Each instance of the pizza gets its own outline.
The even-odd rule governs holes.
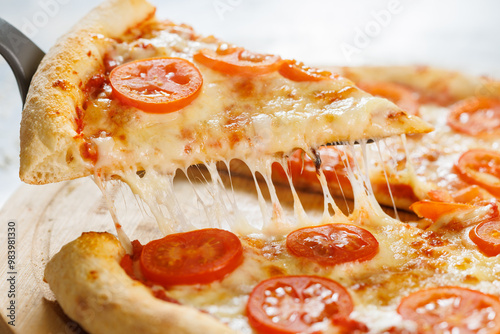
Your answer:
[[[490,189],[491,194],[483,193],[484,197],[490,198],[499,192],[484,183],[465,183],[458,175],[454,167],[459,160],[461,154],[470,149],[480,148],[498,151],[498,97],[500,93],[500,85],[492,79],[466,76],[456,72],[426,67],[361,67],[357,68],[331,68],[335,73],[339,73],[355,82],[358,86],[374,95],[389,99],[411,114],[419,116],[433,126],[435,130],[430,135],[411,135],[404,138],[390,138],[367,146],[367,164],[370,168],[369,175],[370,183],[377,201],[384,205],[406,210],[416,201],[433,198],[433,194],[445,192],[456,192],[468,185],[482,185],[486,189]],[[316,160],[322,160],[322,169],[331,193],[337,196],[353,199],[353,192],[346,174],[347,164],[353,165],[352,152],[340,149],[334,146],[323,146],[317,150],[317,156],[311,159],[299,149],[289,157],[287,167],[296,188],[311,192],[322,192],[322,187],[316,176]],[[275,163],[273,176],[276,183],[288,184],[288,180],[284,167]],[[232,166],[232,172],[241,175],[248,176],[242,164],[236,162]],[[360,169],[364,168],[364,161],[359,161]]]
[[[155,8],[143,0],[108,0],[85,17],[49,51],[32,81],[21,123],[21,180],[35,185],[91,176],[102,190],[115,222],[116,236],[106,232],[90,231],[63,247],[47,264],[44,277],[65,313],[91,333],[500,333],[500,296],[498,255],[500,251],[498,200],[500,172],[499,127],[500,85],[486,78],[470,78],[453,72],[421,67],[391,68],[314,68],[273,55],[255,53],[212,37],[200,36],[190,27],[156,19]],[[147,243],[129,239],[121,227],[111,200],[105,195],[108,182],[125,182],[155,218],[164,237]],[[196,198],[211,219],[204,225],[185,218],[173,187],[176,172],[189,175],[190,165],[204,173],[210,199]],[[220,168],[235,177],[252,177],[256,185],[256,198],[262,209],[260,225],[247,221],[235,202],[225,203]],[[325,205],[321,219],[312,219],[300,201],[304,191],[314,192]],[[291,192],[294,216],[286,217],[279,198],[282,191]],[[350,200],[354,203],[344,211],[338,203]],[[391,216],[381,204],[394,207]]]

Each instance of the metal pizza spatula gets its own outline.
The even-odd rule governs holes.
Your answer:
[[[0,53],[5,59],[10,66],[15,75],[20,93],[24,104],[27,95],[31,80],[45,53],[26,36],[20,31],[10,24],[1,18],[0,19]]]

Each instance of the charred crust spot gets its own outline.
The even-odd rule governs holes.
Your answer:
[[[418,241],[411,242],[410,245],[412,248],[419,249],[424,245],[424,242],[421,240],[416,240]]]
[[[286,275],[286,272],[281,268],[274,265],[270,265],[266,267],[267,272],[270,277],[281,276]]]
[[[92,56],[92,52],[90,51],[88,51],[87,54],[88,57],[91,57]]]
[[[471,275],[466,275],[463,280],[464,283],[471,284],[477,284],[481,281],[475,276]]]
[[[66,154],[66,160],[67,164],[71,164],[71,163],[74,159],[73,152],[70,150],[68,150]]]
[[[387,116],[388,119],[397,119],[408,116],[402,111],[393,111],[395,112],[390,112]]]
[[[64,91],[68,89],[70,84],[65,80],[59,80],[59,79],[54,82],[53,81],[52,87],[57,88],[59,88]]]
[[[327,104],[330,104],[337,101],[346,99],[347,98],[351,96],[357,89],[356,87],[352,86],[348,86],[336,91],[331,90],[329,91],[319,91],[314,94],[315,98],[324,102]]]
[[[88,274],[88,276],[87,274],[88,279],[93,281],[97,279],[99,276],[97,271],[93,270],[91,270]]]

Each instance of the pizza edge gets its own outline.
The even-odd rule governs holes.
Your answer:
[[[500,96],[500,81],[486,76],[470,75],[454,70],[429,66],[417,65],[410,65],[408,66],[370,66],[348,67],[339,67],[325,66],[325,68],[336,72],[344,76],[358,84],[361,80],[366,81],[386,81],[398,83],[412,88],[424,94],[428,93],[437,94],[445,94],[451,103],[474,95],[484,97],[496,97]]]
[[[120,262],[125,253],[117,238],[106,232],[84,232],[80,237],[64,246],[48,263],[45,272],[45,279],[49,284],[57,299],[66,314],[81,325],[86,330],[92,333],[115,333],[119,334],[133,332],[147,334],[174,333],[184,334],[207,333],[234,334],[235,332],[211,315],[202,312],[192,307],[165,302],[153,296],[151,290],[142,284],[130,278],[120,266]]]
[[[103,68],[103,62],[100,42],[103,36],[110,37],[120,37],[130,28],[154,16],[156,8],[144,0],[109,0],[94,9],[76,24],[71,31],[61,37],[45,56],[32,80],[22,115],[20,138],[21,151],[19,175],[22,181],[32,184],[43,184],[78,178],[90,175],[92,169],[82,158],[79,151],[84,139],[78,137],[77,128],[78,108],[82,108],[82,104],[85,98],[84,86],[95,73]]]

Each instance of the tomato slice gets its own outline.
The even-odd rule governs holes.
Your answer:
[[[473,290],[457,287],[437,287],[418,291],[402,299],[397,312],[405,319],[414,321],[417,325],[419,333],[432,333],[436,334],[453,333],[469,334],[476,333],[482,333],[487,334],[500,333],[500,302],[498,298]]]
[[[356,261],[365,261],[374,257],[378,252],[379,244],[376,238],[368,231],[358,226],[346,224],[330,224],[326,225],[303,228],[292,232],[287,236],[286,245],[289,251],[294,255],[300,257],[304,257],[312,261],[325,265],[334,265],[347,262]]]
[[[452,194],[445,189],[439,188],[435,189],[431,189],[427,194],[431,201],[444,202],[454,202],[454,200]]]
[[[325,327],[332,321],[329,319],[342,317],[347,318],[353,310],[353,301],[345,288],[335,281],[326,278],[315,276],[287,276],[270,278],[258,284],[253,290],[247,303],[246,311],[250,325],[259,333],[274,334],[299,333],[312,332],[312,327],[321,326],[321,322]]]
[[[455,212],[465,210],[469,210],[474,208],[474,206],[466,204],[458,203],[440,202],[434,201],[424,200],[413,203],[410,207],[410,210],[414,211],[419,217],[427,218],[435,222],[436,221],[445,215]]]
[[[193,56],[194,60],[214,70],[227,74],[245,76],[255,76],[270,73],[278,70],[281,63],[281,58],[276,55],[260,54],[251,52],[239,47],[230,47],[226,44],[222,44],[216,50],[204,49],[201,50]]]
[[[471,240],[475,243],[481,252],[490,257],[500,254],[500,222],[499,217],[495,217],[495,218],[485,221],[479,224],[474,228],[470,230],[469,236]]]
[[[161,239],[152,241],[143,247],[140,259],[141,271],[146,279],[158,284],[165,286],[180,284],[205,284],[222,278],[237,268],[243,261],[242,245],[238,237],[230,232],[218,229],[203,229],[183,233],[168,235]]]
[[[476,135],[484,133],[492,132],[496,130],[500,130],[500,100],[498,99],[482,97],[471,97],[453,105],[448,116],[448,125],[456,131],[471,135]]]
[[[476,185],[470,185],[455,191],[451,193],[444,189],[435,189],[428,192],[429,198],[434,201],[463,203],[472,204],[480,202],[485,200],[489,200],[495,198],[491,194],[484,189]]]
[[[334,184],[339,183],[341,187],[346,187],[350,186],[350,182],[348,178],[346,166],[343,162],[342,157],[346,157],[348,159],[350,166],[355,166],[351,156],[332,146],[324,146],[317,149],[321,159],[321,168],[324,174],[328,184]],[[290,173],[293,180],[298,180],[300,179],[308,183],[320,185],[317,175],[317,172],[315,162],[301,150],[296,150],[287,160]]]
[[[123,64],[113,69],[110,74],[110,82],[113,90],[113,94],[123,103],[137,108],[150,113],[167,113],[176,111],[185,107],[191,103],[200,93],[203,81],[201,74],[194,64],[184,59],[164,57],[165,58],[154,58],[139,60]]]
[[[377,82],[369,82],[359,82],[357,86],[370,94],[388,99],[397,105],[403,110],[412,115],[417,115],[420,105],[418,94],[403,85],[391,82],[375,81]]]
[[[455,202],[464,203],[474,203],[492,199],[494,197],[484,189],[476,185],[472,185],[461,189],[453,193],[452,196]]]
[[[500,196],[500,153],[493,151],[482,149],[474,149],[466,152],[460,157],[456,165],[459,175],[467,182],[478,185],[485,189],[495,196]]]
[[[298,62],[295,60],[284,60],[281,65],[279,69],[279,73],[284,77],[294,81],[300,82],[305,81],[320,81],[324,80],[333,79],[339,75],[335,75],[328,71],[310,67],[305,66],[302,62]]]

